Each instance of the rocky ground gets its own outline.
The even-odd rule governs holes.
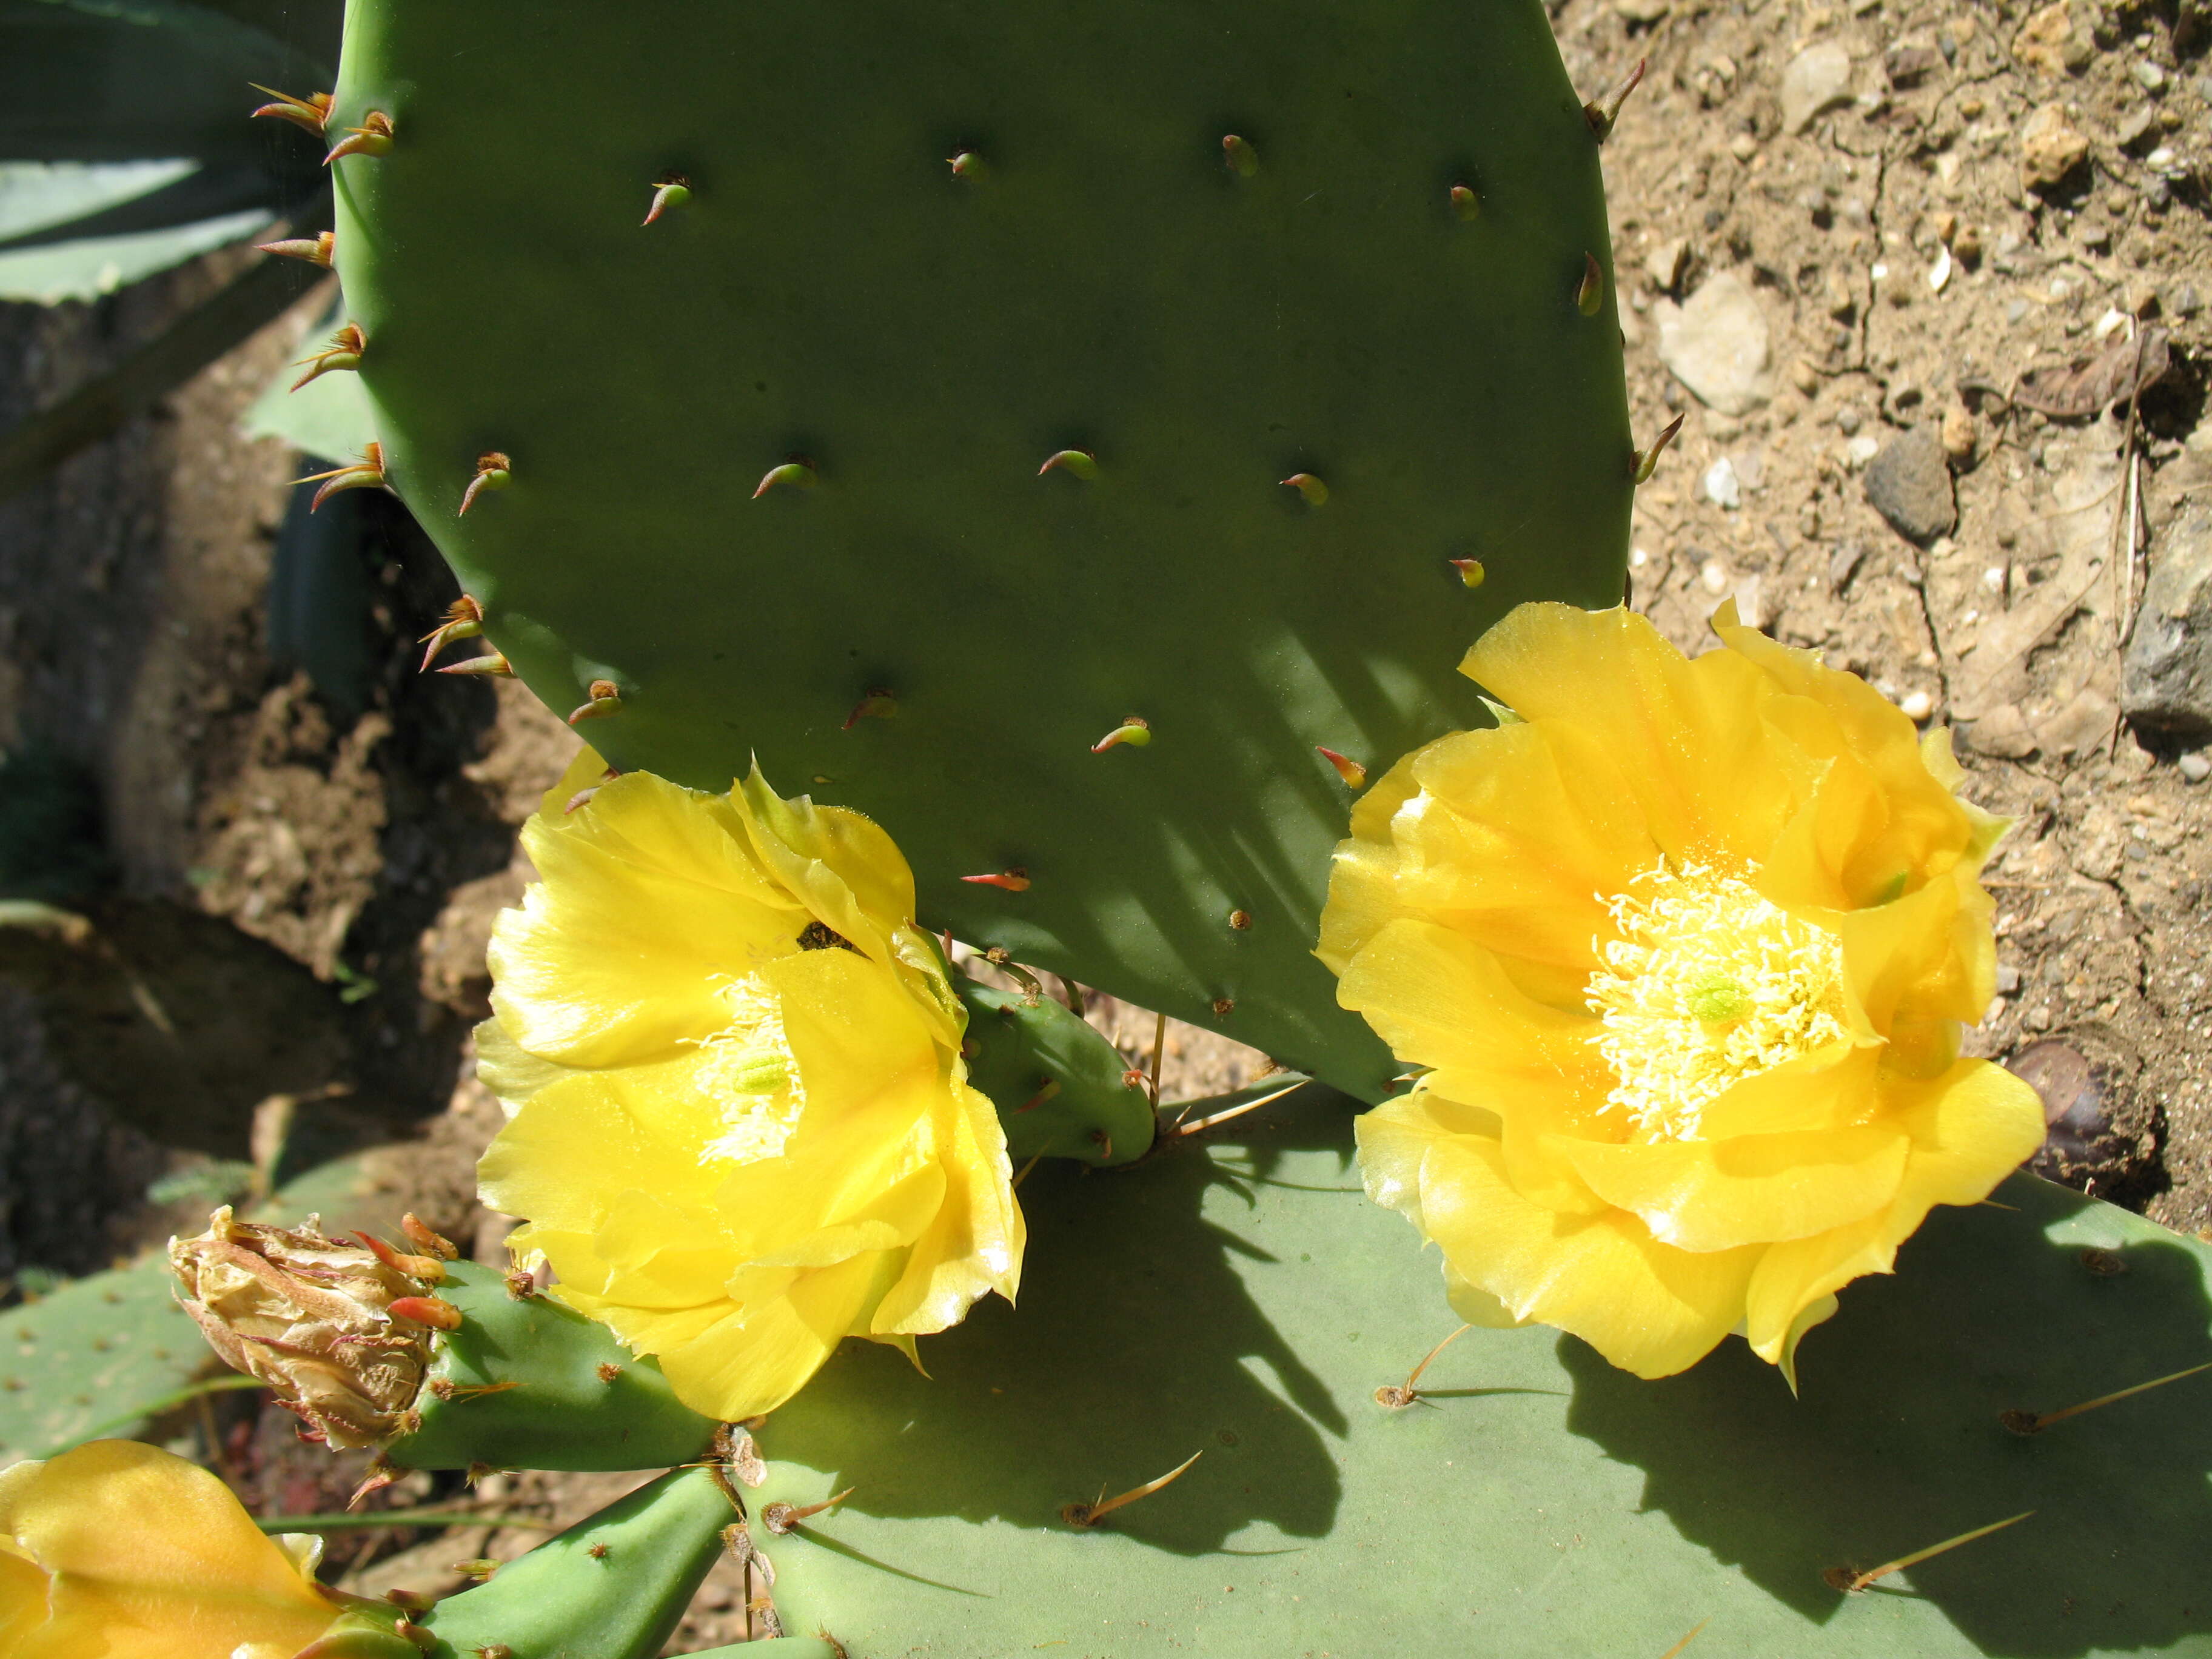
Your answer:
[[[1687,648],[1724,599],[1770,633],[1864,674],[1917,721],[1953,730],[1977,801],[2017,820],[1995,867],[2002,998],[1972,1042],[2035,1081],[2055,1125],[2046,1170],[2185,1230],[2212,1228],[2212,426],[2201,423],[2212,298],[2212,71],[2199,13],[2155,6],[1917,4],[1904,0],[1562,0],[1553,16],[1575,83],[1593,96],[1649,63],[1605,155],[1636,429],[1683,428],[1638,501],[1632,599]],[[570,751],[571,734],[514,688],[416,678],[408,647],[451,596],[442,568],[404,515],[377,506],[353,564],[319,571],[276,556],[294,458],[234,436],[237,417],[314,321],[316,300],[0,514],[0,866],[45,868],[60,823],[100,854],[56,890],[94,924],[85,938],[10,928],[0,940],[0,1279],[85,1272],[184,1221],[275,1126],[309,1154],[400,1137],[379,1165],[393,1194],[492,1257],[504,1224],[475,1207],[468,1173],[497,1111],[468,1076],[467,1027],[484,1012],[483,939],[525,879],[514,832]],[[608,1481],[527,1474],[459,1492],[419,1477],[390,1500],[471,1504],[509,1523],[454,1534],[356,1532],[333,1547],[358,1587],[453,1588],[453,1561],[510,1553],[613,1494]],[[0,423],[15,419],[97,369],[221,278],[219,258],[84,309],[0,308]],[[204,1426],[208,1454],[269,1511],[331,1508],[355,1476],[234,1394]],[[1164,1049],[1170,1095],[1236,1088],[1265,1063],[1206,1033],[1170,1026]],[[744,1585],[723,1574],[696,1606],[683,1646],[744,1635]],[[1091,1013],[1135,1061],[1149,1054],[1152,1017],[1099,998]],[[270,620],[332,591],[348,596],[335,645]]]

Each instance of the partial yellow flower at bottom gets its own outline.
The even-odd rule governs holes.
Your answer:
[[[481,1074],[515,1113],[479,1166],[485,1201],[529,1221],[510,1241],[519,1256],[543,1255],[556,1275],[552,1294],[659,1360],[684,1404],[730,1421],[769,1410],[791,1397],[848,1334],[901,1346],[957,1323],[981,1295],[1015,1296],[1025,1238],[1002,1132],[992,1103],[968,1084],[960,1051],[966,1018],[934,941],[915,926],[912,873],[886,832],[858,813],[778,798],[757,773],[726,795],[704,795],[641,773],[608,781],[573,811],[568,803],[605,769],[588,750],[523,832],[541,879],[497,924],[491,949],[495,1018],[478,1031]]]
[[[320,1540],[300,1534],[276,1540],[263,1534],[223,1483],[206,1470],[148,1444],[102,1440],[46,1461],[22,1462],[0,1473],[0,1650],[13,1659],[292,1659],[321,1638],[342,1616],[342,1609],[313,1583]],[[389,1646],[409,1652],[406,1644],[391,1637]]]
[[[1960,1024],[1979,1018],[1994,992],[1992,905],[1978,877],[2004,824],[1954,798],[1963,775],[1940,732],[1919,742],[1911,720],[1863,683],[1739,625],[1731,605],[1715,619],[1726,648],[1686,660],[1638,616],[1529,604],[1509,614],[1469,652],[1462,670],[1510,708],[1499,727],[1445,736],[1405,757],[1359,801],[1336,856],[1317,954],[1340,975],[1340,996],[1422,1073],[1413,1088],[1358,1121],[1365,1186],[1441,1247],[1452,1306],[1470,1323],[1547,1323],[1582,1336],[1614,1364],[1648,1377],[1682,1370],[1736,1328],[1793,1382],[1796,1346],[1851,1279],[1884,1271],[1933,1205],[1975,1203],[2039,1145],[2045,1123],[2033,1089],[1992,1063],[1959,1058]]]

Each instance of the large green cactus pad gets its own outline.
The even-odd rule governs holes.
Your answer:
[[[924,1348],[927,1380],[896,1356],[851,1344],[758,1435],[772,1474],[753,1505],[854,1495],[769,1547],[787,1628],[830,1631],[854,1654],[1004,1659],[1042,1651],[1132,1659],[1169,1654],[1576,1656],[1657,1659],[1702,1620],[1691,1659],[1898,1659],[2212,1651],[2211,1372],[2018,1437],[1996,1421],[2007,1408],[2054,1409],[2212,1358],[2206,1249],[2127,1213],[2024,1176],[1999,1188],[2001,1204],[1939,1212],[1901,1254],[1898,1277],[1860,1281],[1800,1351],[1802,1398],[1734,1340],[1686,1375],[1650,1384],[1613,1370],[1578,1340],[1542,1329],[1468,1332],[1421,1379],[1426,1400],[1395,1411],[1375,1401],[1455,1324],[1413,1231],[1358,1195],[1342,1112],[1320,1100],[1273,1108],[1239,1135],[1114,1174],[1042,1166],[1024,1192],[1032,1231],[1019,1310],[989,1304]],[[1822,1583],[1825,1568],[1867,1567],[2028,1509],[2033,1517],[1849,1598]],[[1181,1480],[1083,1533],[1059,1510],[1148,1480],[1203,1449]]]
[[[829,0],[805,9],[560,0],[529,9],[353,0],[332,130],[385,112],[398,133],[390,153],[339,162],[337,253],[391,479],[489,612],[488,636],[562,713],[611,680],[623,702],[590,736],[615,763],[722,788],[756,751],[772,781],[876,815],[911,856],[932,922],[1235,1036],[1372,1098],[1394,1068],[1307,952],[1348,794],[1316,744],[1378,768],[1422,740],[1484,718],[1455,663],[1484,627],[1522,599],[1610,604],[1620,596],[1632,464],[1596,148],[1536,0],[1286,0],[1286,3]],[[512,483],[456,514],[483,453],[509,455]],[[657,179],[688,178],[690,200],[641,226]],[[1150,744],[1090,750],[1133,714],[1150,722]],[[797,457],[817,480],[755,486]],[[1018,868],[1028,891],[962,884]],[[1300,474],[1326,485],[1325,505],[1281,482]],[[1471,591],[1453,559],[1479,559],[1486,578]]]

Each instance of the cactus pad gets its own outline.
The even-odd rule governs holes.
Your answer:
[[[1523,599],[1610,605],[1620,595],[1632,465],[1596,145],[1535,0],[1046,4],[830,0],[797,21],[775,8],[555,2],[530,10],[354,0],[331,131],[388,114],[395,141],[337,163],[337,256],[391,483],[487,609],[487,635],[556,711],[600,702],[591,739],[615,763],[721,789],[756,751],[771,781],[876,816],[909,855],[929,922],[1243,1040],[1371,1099],[1395,1069],[1308,951],[1348,791],[1318,746],[1374,768],[1483,712],[1454,665],[1483,628]],[[510,481],[459,511],[481,456],[497,452]]]
[[[1801,1397],[1735,1340],[1689,1372],[1653,1384],[1612,1370],[1580,1340],[1545,1329],[1468,1332],[1436,1358],[1410,1407],[1377,1402],[1455,1325],[1436,1284],[1437,1260],[1359,1194],[1340,1109],[1291,1102],[1127,1172],[1089,1176],[1047,1164],[1025,1187],[1032,1233],[1020,1308],[984,1305],[931,1346],[929,1381],[891,1354],[848,1346],[758,1436],[771,1471],[754,1507],[854,1494],[784,1537],[766,1536],[787,1628],[830,1631],[854,1653],[1012,1655],[1052,1648],[1136,1659],[1158,1653],[1660,1656],[1703,1620],[1692,1659],[1935,1659],[2212,1649],[2209,1371],[2019,1437],[1998,1424],[2007,1408],[2051,1410],[2212,1358],[2211,1251],[2127,1213],[2022,1175],[1985,1206],[1939,1211],[1900,1254],[1898,1276],[1862,1281],[1800,1351]],[[2031,1509],[2033,1518],[1847,1597],[1822,1581]],[[1060,1510],[1146,1483],[1203,1450],[1177,1481],[1084,1531]]]

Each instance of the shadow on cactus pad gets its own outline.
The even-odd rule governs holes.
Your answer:
[[[2205,1251],[2129,1214],[2021,1176],[1990,1206],[1938,1212],[1890,1278],[1860,1282],[1801,1353],[1802,1399],[1733,1341],[1683,1377],[1640,1383],[1553,1330],[1471,1331],[1435,1359],[1410,1407],[1376,1401],[1453,1328],[1435,1261],[1402,1223],[1359,1196],[1344,1103],[1317,1089],[1119,1173],[1041,1167],[1022,1190],[1032,1235],[1020,1306],[981,1305],[963,1328],[921,1346],[926,1379],[893,1352],[851,1343],[758,1436],[772,1469],[754,1509],[854,1493],[784,1536],[768,1536],[786,1628],[830,1631],[853,1651],[1015,1655],[1062,1643],[1075,1653],[1600,1655],[1657,1659],[1703,1620],[1692,1659],[1846,1655],[1885,1659],[2203,1650],[2212,1620],[2208,1373],[2019,1438],[1996,1421],[2005,1408],[2055,1409],[2212,1357]],[[1826,1568],[1872,1565],[2028,1508],[2033,1518],[1845,1598],[1822,1581]],[[1203,1450],[1177,1481],[1084,1530],[1060,1511],[1147,1482]]]

